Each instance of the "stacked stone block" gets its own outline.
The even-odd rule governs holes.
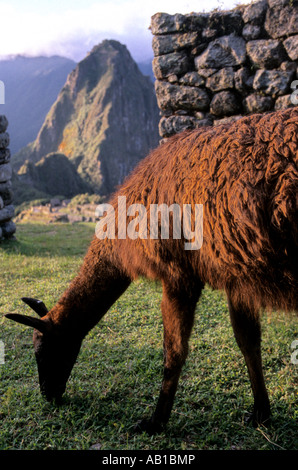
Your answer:
[[[244,6],[239,6],[230,11],[215,11],[208,13],[175,14],[157,13],[152,17],[151,30],[153,37],[152,45],[154,53],[153,68],[156,79],[155,86],[158,103],[161,113],[159,128],[161,137],[165,138],[185,129],[211,125],[217,125],[223,122],[236,120],[243,115],[287,108],[293,105],[291,98],[293,83],[298,78],[298,0],[260,0]]]
[[[12,219],[14,215],[14,208],[12,202],[12,184],[11,180],[12,176],[12,168],[10,162],[11,155],[8,147],[9,143],[9,136],[6,130],[7,130],[8,122],[5,116],[0,115],[0,239],[10,238],[14,235],[16,228]]]

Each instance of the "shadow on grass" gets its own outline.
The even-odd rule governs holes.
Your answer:
[[[131,439],[136,438],[143,443],[147,441],[153,443],[163,441],[170,450],[175,442],[179,449],[182,442],[189,442],[190,448],[222,449],[231,447],[237,450],[252,448],[259,451],[262,447],[274,450],[290,450],[295,449],[296,425],[294,417],[284,408],[283,415],[273,416],[271,423],[268,427],[262,426],[256,428],[250,423],[244,422],[245,410],[239,410],[233,415],[233,407],[231,403],[230,416],[228,406],[224,412],[218,399],[210,411],[206,413],[199,409],[189,411],[188,416],[182,414],[175,406],[168,424],[162,432],[151,437],[144,433],[140,433],[135,429],[138,422],[144,418],[149,419],[156,403],[156,397],[151,399],[149,404],[142,411],[139,404],[141,396],[134,397],[135,406],[130,406],[128,396],[130,392],[129,387],[125,387],[120,393],[116,391],[108,393],[105,397],[98,398],[92,393],[85,396],[74,396],[66,395],[59,407],[60,413],[67,415],[70,409],[76,416],[77,428],[76,433],[80,433],[80,422],[84,423],[83,433],[88,428],[98,435],[99,440],[103,438],[107,440],[117,438],[121,439],[120,434]],[[54,411],[58,406],[51,404],[50,409]]]

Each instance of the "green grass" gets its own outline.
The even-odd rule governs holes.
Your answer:
[[[170,421],[165,432],[153,437],[134,433],[134,426],[139,420],[153,411],[161,384],[162,364],[162,324],[160,312],[161,289],[159,285],[140,279],[132,285],[86,338],[68,384],[64,400],[60,407],[46,402],[40,395],[35,361],[32,345],[32,331],[24,326],[13,323],[4,318],[0,318],[0,338],[5,344],[5,363],[0,365],[0,449],[54,450],[70,449],[85,450],[97,444],[100,449],[191,450],[197,449],[216,450],[224,449],[263,450],[297,450],[297,365],[291,363],[291,344],[297,337],[297,322],[283,315],[263,316],[263,357],[267,385],[271,400],[273,416],[271,428],[255,428],[245,423],[246,413],[252,406],[252,397],[244,361],[235,343],[229,319],[226,301],[223,295],[206,288],[197,309],[196,321],[190,344],[190,354],[182,375]],[[78,270],[94,229],[93,224],[30,225],[20,224],[17,229],[17,240],[0,244],[1,282],[0,312],[31,313],[20,299],[23,295],[41,298],[48,307],[52,307]]]

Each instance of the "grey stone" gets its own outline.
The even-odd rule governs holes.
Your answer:
[[[9,180],[5,182],[0,182],[0,194],[2,195],[5,191],[13,189],[12,188],[12,184],[11,180]],[[1,169],[1,165],[0,167]]]
[[[58,198],[51,198],[50,201],[50,205],[52,208],[61,206],[61,200]]]
[[[279,38],[283,36],[289,36],[294,34],[298,34],[298,9],[297,2],[292,3],[294,4],[283,5],[280,3],[272,8],[267,9],[265,24],[265,29],[269,35],[273,38]]]
[[[210,104],[210,112],[216,116],[228,116],[237,113],[240,109],[240,105],[239,101],[233,92],[229,91],[222,91],[215,94]]]
[[[13,200],[13,192],[11,188],[12,187],[7,187],[6,189],[0,190],[1,197],[4,203],[4,205],[8,205],[12,204]],[[0,184],[1,187],[3,185],[1,184]]]
[[[199,120],[201,120],[205,118],[205,113],[204,113],[201,111],[196,111],[195,113],[195,117]]]
[[[152,16],[150,28],[153,35],[167,34],[177,32],[185,32],[194,31],[200,34],[205,30],[205,34],[208,36],[207,30],[211,31],[216,30],[218,35],[238,34],[242,31],[243,23],[241,11],[234,10],[230,11],[225,11],[206,13],[194,13],[185,15],[179,14],[172,15],[165,13],[157,13]]]
[[[226,89],[233,88],[234,84],[234,72],[232,67],[225,67],[227,68],[220,69],[220,70],[209,77],[206,82],[206,87],[212,90],[213,91],[218,91]]]
[[[285,61],[280,64],[280,70],[291,72],[293,73],[293,75],[295,74],[297,65],[295,64],[297,63],[289,61]]]
[[[8,221],[1,225],[2,232],[2,236],[6,238],[11,238],[14,234],[16,231],[16,227],[15,223],[11,220]]]
[[[246,47],[248,55],[253,64],[260,68],[273,68],[278,67],[285,58],[284,50],[280,41],[278,40],[254,40],[248,42]]]
[[[283,44],[289,57],[294,61],[297,61],[298,59],[298,35],[297,35],[289,37],[285,40],[284,40]]]
[[[7,148],[3,148],[5,149],[0,149],[0,164],[8,163],[9,162],[11,158],[11,154],[9,149]]]
[[[210,101],[207,92],[203,89],[198,87],[180,86],[172,84],[162,81],[156,81],[155,86],[156,94],[159,107],[163,110],[196,110],[203,111],[208,109]]]
[[[205,81],[197,72],[188,72],[180,78],[179,81],[182,85],[195,86],[200,86],[204,85]]]
[[[246,114],[253,113],[260,113],[268,111],[273,107],[274,102],[272,98],[268,96],[262,96],[256,93],[255,93],[246,97],[243,101],[243,105],[244,111]]]
[[[150,28],[153,35],[164,34],[177,31],[176,23],[174,15],[172,15],[165,13],[160,13],[162,12],[158,13],[157,13],[151,17],[151,21]]]
[[[291,94],[289,94],[287,95],[281,96],[276,99],[275,105],[275,109],[276,111],[286,109],[295,105],[291,102]]]
[[[219,119],[214,120],[213,125],[216,126],[230,124],[237,121],[243,117],[242,115],[234,115],[236,116],[231,116]]]
[[[260,1],[251,3],[245,8],[242,16],[245,23],[251,23],[255,25],[259,25],[263,22],[267,8],[267,2],[266,0],[262,0]]]
[[[217,72],[218,69],[216,68],[202,68],[198,67],[197,70],[198,74],[204,78],[206,78]]]
[[[283,7],[290,4],[293,0],[267,0],[268,2],[268,6],[271,8],[283,6]]]
[[[9,136],[10,135],[6,132],[2,132],[1,134],[0,132],[0,148],[4,148],[8,147],[10,141]]]
[[[243,29],[242,34],[242,35],[246,41],[251,40],[253,40],[259,38],[261,33],[261,29],[259,25],[246,24]]]
[[[175,110],[175,115],[184,116],[188,115],[189,114],[188,110],[182,109],[178,110]]]
[[[5,115],[0,115],[0,133],[1,133],[5,132],[8,126],[8,121]]]
[[[0,210],[0,222],[4,222],[9,220],[13,218],[14,216],[14,209],[13,205],[9,205]]]
[[[187,129],[194,129],[196,124],[196,119],[191,116],[171,116],[167,118],[163,117],[160,121],[159,126],[159,132],[162,137],[168,137],[175,134]]]
[[[202,38],[207,40],[214,39],[218,36],[218,31],[216,29],[206,28],[202,31]]]
[[[195,58],[195,64],[197,71],[201,68],[219,68],[240,65],[245,62],[246,58],[246,44],[243,38],[231,35],[229,36],[224,36],[214,40],[215,41],[210,42],[206,50],[199,56]]]
[[[210,13],[191,13],[186,15],[185,16],[184,23],[187,27],[188,31],[195,31],[201,34],[204,28],[206,28],[206,24],[208,24],[210,17]]]
[[[189,32],[187,33],[181,33],[169,34],[154,36],[152,40],[152,48],[155,56],[166,54],[173,52],[178,51],[187,47],[194,47],[198,41],[199,37],[197,32]]]
[[[182,31],[187,29],[188,23],[186,15],[178,14],[172,15],[165,13],[157,13],[151,17],[151,23],[150,27],[152,34],[156,35],[157,34],[167,34],[173,32]]]
[[[191,48],[189,52],[191,57],[195,57],[201,54],[207,47],[208,43],[206,42],[201,42],[201,43],[192,48]]]
[[[291,83],[298,72],[297,64],[298,56],[298,0],[261,0],[252,2],[248,5],[237,7],[235,17],[228,12],[217,11],[205,14],[173,15],[158,14],[155,26],[159,31],[153,40],[154,56],[164,57],[159,77],[155,84],[158,104],[161,111],[160,134],[165,140],[171,135],[184,130],[212,124],[214,119],[214,125],[229,124],[240,118],[240,114],[261,113],[273,110],[283,109],[291,105]],[[184,52],[188,59],[184,71],[180,72],[177,57],[171,58],[172,65],[166,61],[171,54]]]
[[[89,449],[90,450],[100,450],[102,448],[102,444],[100,443],[95,443],[97,444],[93,444]]]
[[[154,58],[152,64],[154,74],[157,79],[162,79],[174,74],[178,74],[179,75],[184,73],[188,71],[189,67],[189,60],[187,54],[184,52],[175,52],[159,56]]]
[[[203,119],[199,119],[196,124],[196,126],[197,128],[202,127],[207,127],[212,126],[213,122],[213,119],[209,118],[205,118]]]
[[[4,202],[1,196],[0,197],[0,210],[3,209],[4,205]]]
[[[243,23],[241,11],[236,10],[224,11],[214,11],[210,13],[206,22],[205,21],[204,29],[202,34],[207,38],[212,38],[214,35],[218,37],[221,36],[233,34],[234,35],[240,35],[243,28]]]
[[[5,163],[7,164],[0,165],[0,183],[3,183],[11,179],[12,175],[12,168],[10,164],[11,163]]]
[[[266,94],[270,95],[274,98],[281,95],[285,94],[289,88],[290,83],[292,75],[291,72],[276,70],[269,70],[261,69],[256,72],[253,83],[253,88],[257,91],[261,91]]]
[[[178,83],[179,80],[177,75],[171,74],[173,75],[169,75],[167,78],[168,82],[171,83]]]
[[[236,90],[240,92],[240,93],[244,93],[249,89],[252,87],[253,78],[250,74],[250,70],[246,67],[242,67],[234,73],[234,81]]]

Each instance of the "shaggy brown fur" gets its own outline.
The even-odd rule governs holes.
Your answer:
[[[79,273],[54,308],[39,320],[10,313],[10,318],[35,327],[35,347],[39,371],[41,388],[49,399],[61,395],[84,337],[129,285],[131,281],[140,276],[161,280],[163,287],[162,311],[164,327],[164,350],[165,354],[164,377],[157,408],[150,421],[143,421],[140,427],[150,432],[158,431],[169,418],[181,369],[186,359],[196,303],[206,282],[215,289],[224,289],[228,298],[231,320],[237,342],[246,360],[254,397],[254,422],[265,422],[270,416],[270,407],[261,366],[259,310],[265,308],[297,311],[298,261],[298,197],[298,107],[269,114],[245,117],[233,124],[185,132],[175,136],[155,150],[142,162],[111,199],[117,215],[117,196],[126,196],[128,206],[139,202],[148,208],[152,204],[203,204],[204,216],[202,249],[185,251],[184,240],[145,239],[103,240],[94,237]]]

